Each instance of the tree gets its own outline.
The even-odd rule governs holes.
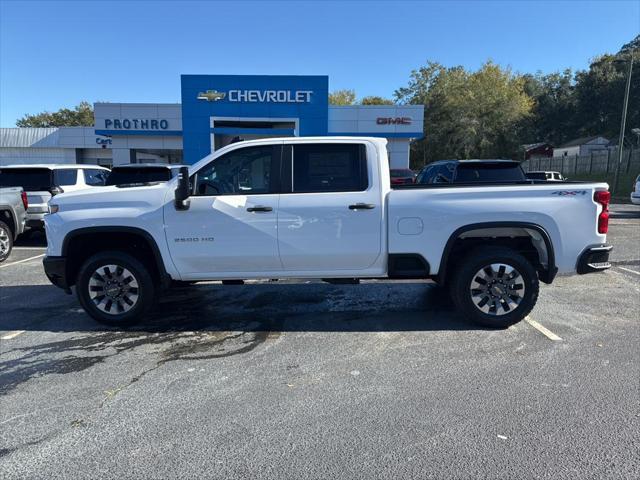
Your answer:
[[[591,63],[588,70],[577,73],[575,79],[575,117],[579,127],[577,132],[581,135],[603,135],[610,139],[618,138],[626,84],[631,54],[634,55],[634,72],[631,79],[627,125],[632,128],[640,125],[640,67],[640,35],[624,46],[614,55],[607,54],[595,58]]]
[[[329,94],[329,104],[334,105],[351,105],[355,104],[356,99],[356,95],[355,90],[351,89],[343,89],[341,90],[337,90]]]
[[[520,123],[531,113],[533,102],[524,90],[524,79],[489,61],[475,72],[469,72],[460,66],[447,68],[438,63],[428,62],[426,66],[412,72],[408,86],[396,90],[394,95],[400,103],[425,105],[425,138],[413,144],[413,157],[430,161],[445,158],[490,158],[511,157],[517,154],[519,139],[515,133]]]
[[[523,75],[524,90],[532,99],[534,103],[532,114],[520,125],[522,134],[521,143],[548,142],[555,145],[560,145],[578,136],[575,115],[576,102],[575,101],[573,72],[569,69],[562,71],[544,75],[540,71],[534,75],[528,74]]]
[[[392,100],[388,99],[378,96],[366,96],[368,97],[363,97],[360,101],[361,106],[362,105],[393,105],[396,103]]]
[[[94,117],[92,105],[86,101],[82,101],[73,109],[63,108],[55,112],[50,112],[46,111],[33,115],[26,114],[15,122],[17,127],[50,127],[73,126],[94,126]]]

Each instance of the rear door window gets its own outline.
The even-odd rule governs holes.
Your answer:
[[[293,146],[293,177],[292,193],[346,192],[353,191],[365,191],[368,187],[368,178],[365,145],[353,144],[321,144],[297,144]]]
[[[57,186],[65,186],[76,185],[77,181],[77,169],[59,169],[54,171],[54,184]]]
[[[47,168],[0,168],[0,187],[21,187],[26,191],[49,191],[52,187],[52,171]]]

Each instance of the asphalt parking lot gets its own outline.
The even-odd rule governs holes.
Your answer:
[[[75,298],[50,285],[41,269],[42,237],[21,241],[9,260],[0,265],[0,478],[480,478],[637,478],[640,464],[640,206],[613,205],[609,241],[614,244],[613,268],[603,274],[558,278],[552,286],[544,286],[529,320],[505,330],[483,330],[460,319],[435,287],[425,282],[374,282],[342,286],[314,282],[264,283],[240,286],[200,285],[174,291],[163,298],[160,309],[140,326],[123,331],[101,327],[83,313]]]

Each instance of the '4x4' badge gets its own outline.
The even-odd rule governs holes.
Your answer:
[[[586,190],[578,190],[576,191],[555,191],[551,193],[552,195],[565,196],[569,196],[584,195],[587,193]]]

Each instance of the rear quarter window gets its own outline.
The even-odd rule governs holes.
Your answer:
[[[78,169],[60,169],[58,170],[54,170],[54,184],[57,186],[67,186],[74,185],[77,183],[77,179]]]

